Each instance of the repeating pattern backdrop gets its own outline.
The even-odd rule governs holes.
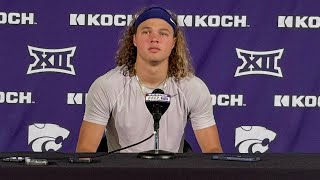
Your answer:
[[[179,24],[184,27],[197,76],[206,83],[212,95],[212,102],[224,152],[249,152],[254,153],[277,152],[320,152],[319,114],[320,100],[319,96],[320,76],[319,66],[320,18],[320,2],[308,0],[287,0],[283,1],[271,0],[228,0],[150,1],[152,0],[120,1],[79,0],[75,1],[34,1],[0,0],[0,115],[1,119],[0,138],[0,151],[35,151],[39,152],[50,151],[71,152],[75,150],[79,130],[83,117],[86,93],[94,80],[115,66],[114,58],[121,34],[132,18],[132,14],[141,8],[153,5],[159,5],[178,13]],[[200,152],[189,124],[186,130],[186,137],[196,151]]]

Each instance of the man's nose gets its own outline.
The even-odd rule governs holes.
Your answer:
[[[158,34],[153,32],[153,33],[150,34],[150,38],[152,43],[158,43],[159,42],[159,38]]]

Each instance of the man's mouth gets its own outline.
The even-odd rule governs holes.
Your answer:
[[[148,49],[149,51],[155,53],[161,50],[159,49],[161,48],[154,47],[152,47]]]

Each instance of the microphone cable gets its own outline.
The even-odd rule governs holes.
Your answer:
[[[108,152],[93,156],[81,157],[77,157],[80,158],[90,158],[92,159],[100,157],[106,156],[110,154],[112,154],[119,151],[135,146],[140,144],[148,140],[153,137],[156,133],[156,131],[153,131],[153,132],[150,136],[139,142],[132,144],[128,146],[126,146],[122,148],[121,148]]]
[[[135,143],[125,147],[121,148],[108,152],[103,153],[98,155],[88,156],[82,156],[78,154],[74,155],[70,157],[70,154],[61,152],[55,152],[56,154],[60,154],[67,155],[67,157],[63,157],[59,158],[55,157],[56,158],[47,158],[44,160],[62,160],[67,159],[70,161],[68,162],[79,163],[90,163],[96,158],[106,156],[125,149],[138,145],[148,140],[153,137],[156,133],[156,131],[152,131],[154,132],[148,137],[139,142]],[[20,155],[12,155],[4,157],[0,157],[0,161],[2,159],[3,162],[20,162],[27,161],[27,159],[35,159],[39,160],[39,159],[43,160],[43,158],[41,157],[36,157],[33,155],[26,155],[25,156],[26,152],[17,152],[14,154],[22,154]]]

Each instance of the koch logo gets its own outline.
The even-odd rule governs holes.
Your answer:
[[[249,25],[247,25],[247,18],[246,16],[242,16],[234,15],[236,16],[226,15],[178,15],[178,23],[180,26],[193,27],[249,27]]]
[[[71,63],[72,58],[74,55],[76,47],[65,48],[61,49],[46,49],[29,46],[28,47],[29,53],[34,59],[35,60],[33,64],[29,65],[28,69],[27,74],[31,74],[45,72],[56,72],[68,74],[73,75],[75,75],[75,71],[74,67]]]
[[[129,25],[133,18],[132,19],[132,15],[127,15],[119,14],[115,15],[107,14],[70,14],[70,25],[75,26],[125,26]]]
[[[274,106],[277,107],[320,107],[320,96],[313,96],[295,95],[275,95],[274,98]]]
[[[250,51],[236,48],[237,55],[239,59],[240,59],[244,62],[241,66],[237,67],[237,69],[234,76],[235,77],[246,75],[261,74],[274,76],[279,77],[283,77],[281,69],[278,64],[281,57],[284,49],[281,49],[269,51]]]
[[[243,103],[243,95],[227,94],[218,94],[220,95],[211,94],[212,100],[212,105],[215,106],[215,105],[222,106],[245,106],[247,105]]]
[[[0,12],[0,24],[9,24],[16,25],[23,24],[27,25],[38,24],[34,22],[34,13],[22,13],[12,12],[8,13],[4,12]]]
[[[68,93],[67,96],[67,104],[70,105],[80,105],[85,104],[87,96],[87,93]]]
[[[36,152],[41,152],[58,151],[62,146],[62,142],[68,137],[70,132],[66,129],[59,126],[55,124],[43,124],[37,123],[29,126],[28,135],[28,145],[31,145],[33,151]]]
[[[239,153],[262,153],[266,152],[269,148],[269,144],[275,139],[276,135],[273,131],[269,130],[264,127],[258,126],[242,126],[235,129],[235,147],[238,149]]]
[[[30,92],[0,92],[0,104],[30,104],[35,102],[33,101],[32,100],[32,93]]]
[[[177,15],[179,26],[194,27],[250,27],[247,24],[247,17],[243,16],[233,15],[235,16],[227,15]],[[128,26],[133,19],[133,15],[118,14],[114,15],[110,14],[70,14],[70,18],[69,20],[71,26]]]
[[[283,28],[320,28],[320,17],[318,16],[278,16],[278,27]]]

